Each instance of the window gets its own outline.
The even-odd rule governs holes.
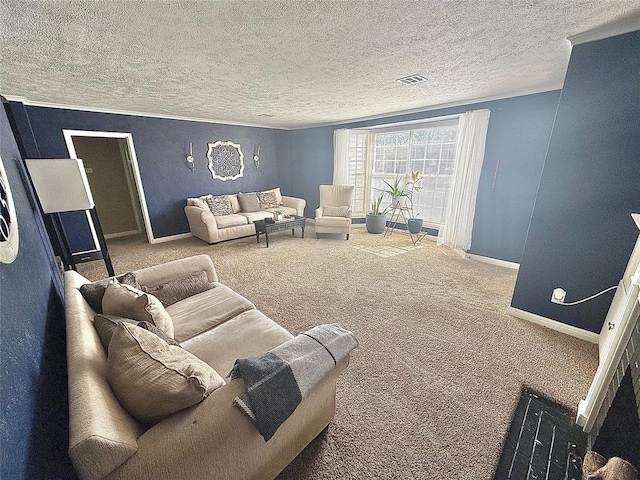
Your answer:
[[[349,180],[355,187],[354,213],[364,215],[373,201],[385,187],[384,181],[392,183],[397,176],[408,177],[412,171],[419,171],[423,177],[419,184],[422,189],[414,194],[414,212],[424,219],[425,223],[437,226],[443,223],[447,196],[453,175],[456,160],[455,156],[458,119],[431,122],[414,129],[402,129],[366,132],[354,130],[350,132],[349,153]],[[382,205],[388,205],[391,200],[387,197]]]

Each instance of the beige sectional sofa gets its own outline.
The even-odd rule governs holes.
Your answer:
[[[254,221],[266,218],[273,218],[275,210],[281,210],[286,215],[294,215],[303,216],[306,203],[305,199],[281,195],[280,188],[278,188],[262,192],[253,192],[246,194],[236,194],[221,196],[227,198],[232,210],[223,215],[214,215],[208,202],[214,197],[210,195],[187,199],[187,204],[184,210],[187,217],[192,235],[211,244],[226,240],[238,238],[255,234]],[[267,203],[259,200],[271,191],[276,203]],[[258,199],[256,208],[249,208],[244,200],[250,200],[252,196]]]
[[[252,423],[232,402],[243,390],[242,380],[226,378],[236,359],[261,355],[292,338],[290,333],[256,309],[251,302],[219,282],[214,266],[209,256],[199,255],[132,272],[141,288],[160,285],[196,272],[205,272],[210,289],[165,307],[172,320],[175,341],[185,350],[212,367],[226,381],[198,403],[173,413],[151,426],[140,423],[123,406],[110,386],[108,356],[94,327],[95,312],[80,293],[80,286],[91,282],[73,270],[64,273],[69,396],[70,432],[69,454],[81,480],[114,479],[158,480],[167,479],[272,479],[301,452],[304,447],[326,427],[335,415],[336,378],[348,364],[348,357],[341,361],[302,401],[269,441],[265,442]],[[113,352],[112,341],[108,345],[109,358]]]

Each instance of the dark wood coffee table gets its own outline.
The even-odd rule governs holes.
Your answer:
[[[291,229],[293,236],[295,233],[294,227],[301,227],[302,234],[302,238],[304,238],[304,231],[306,218],[301,216],[291,216],[280,221],[276,221],[272,219],[267,218],[260,220],[254,221],[256,233],[257,243],[260,243],[260,234],[264,234],[266,239],[266,246],[268,249],[269,243],[269,234],[278,231]]]

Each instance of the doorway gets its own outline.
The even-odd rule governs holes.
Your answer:
[[[82,159],[104,236],[108,239],[146,233],[148,242],[153,244],[153,238],[131,135],[126,133],[63,130],[70,157]]]

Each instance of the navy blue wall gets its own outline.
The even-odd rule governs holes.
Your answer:
[[[62,282],[43,224],[26,178],[21,156],[13,136],[4,109],[0,109],[0,152],[15,202],[20,239],[18,255],[12,264],[0,264],[0,356],[2,383],[0,394],[0,427],[1,461],[0,478],[6,479],[75,478],[67,453],[68,437],[67,387]]]
[[[639,232],[629,214],[640,211],[640,30],[600,41],[574,46],[572,53],[535,205],[511,306],[593,332],[599,332],[614,292],[575,307],[563,307],[550,303],[552,288],[563,287],[567,292],[567,301],[584,298],[620,281]]]
[[[306,215],[311,217],[319,202],[318,185],[332,182],[333,172],[333,132],[335,128],[353,128],[445,116],[483,108],[491,110],[484,162],[479,185],[471,249],[471,253],[514,262],[520,262],[528,227],[560,92],[554,91],[543,93],[411,114],[393,116],[367,121],[293,131],[289,132],[290,154],[292,161],[292,187],[297,195],[307,199]]]
[[[31,106],[25,106],[26,112],[41,158],[65,158],[69,156],[62,132],[63,129],[124,132],[132,135],[153,231],[156,238],[189,232],[188,224],[183,209],[187,198],[211,193],[218,194],[255,191],[280,187],[284,195],[291,194],[290,181],[287,131],[198,122]],[[213,180],[207,166],[207,143],[226,139],[240,144],[245,158],[244,176],[234,181]],[[196,160],[196,173],[192,174],[185,160],[190,142],[193,143],[193,153]],[[261,147],[260,153],[261,159],[260,169],[256,169],[252,160],[254,149],[259,143]],[[20,135],[28,136],[28,132],[21,130]]]

